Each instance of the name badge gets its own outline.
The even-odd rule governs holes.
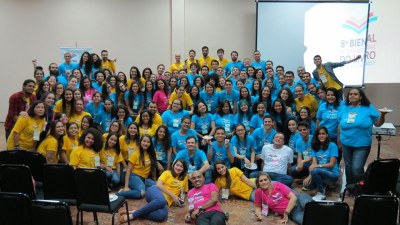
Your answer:
[[[35,127],[33,135],[33,140],[35,141],[39,141],[40,139],[40,131],[37,127],[36,129]]]
[[[350,113],[348,116],[347,123],[350,124],[355,123],[355,121],[357,114],[355,113]]]
[[[115,158],[111,156],[109,157],[107,157],[107,166],[109,167],[113,167],[114,165]]]
[[[229,189],[227,189],[223,188],[222,191],[222,199],[228,199],[229,197]]]
[[[100,165],[100,157],[99,156],[95,156],[94,159],[94,161],[95,167],[99,167]]]

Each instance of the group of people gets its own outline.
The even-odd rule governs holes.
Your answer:
[[[333,69],[359,59],[359,56],[347,62],[322,64],[320,55],[314,56],[315,70],[311,73],[300,66],[296,69],[300,80],[295,82],[295,72],[285,70],[280,64],[274,68],[272,60],[263,61],[259,51],[254,51],[254,59],[239,60],[237,51],[231,51],[231,60],[224,58],[224,50],[219,48],[215,59],[210,56],[208,46],[203,46],[202,57],[197,58],[194,50],[189,50],[189,59],[182,61],[180,53],[175,55],[175,61],[166,72],[163,64],[158,65],[155,73],[148,67],[141,72],[136,66],[131,66],[128,78],[124,72],[117,72],[115,62],[109,59],[107,50],[101,51],[101,59],[97,54],[84,52],[78,64],[71,63],[71,53],[64,54],[65,62],[59,65],[50,63],[48,76],[34,59],[34,79],[25,80],[21,91],[10,95],[8,114],[5,125],[8,150],[21,149],[41,152],[46,158],[48,163],[67,163],[74,167],[104,168],[112,188],[122,186],[118,194],[133,199],[146,198],[148,205],[121,218],[125,221],[141,217],[159,221],[166,220],[169,206],[174,205],[183,206],[186,192],[190,210],[185,220],[196,220],[198,224],[209,224],[208,220],[225,221],[225,216],[217,203],[219,196],[226,198],[232,195],[254,202],[256,206],[256,218],[260,219],[270,209],[282,215],[285,222],[289,217],[298,223],[302,222],[301,209],[312,197],[297,193],[290,189],[294,178],[303,179],[303,190],[318,189],[314,200],[326,199],[326,185],[336,183],[339,176],[339,162],[343,153],[348,184],[360,181],[363,176],[363,168],[371,148],[372,136],[372,125],[380,126],[384,121],[384,113],[379,113],[370,102],[362,89],[352,88],[343,100],[343,85],[335,75]],[[189,190],[188,180],[192,181],[193,189]]]

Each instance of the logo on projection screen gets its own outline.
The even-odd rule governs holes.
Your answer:
[[[343,28],[348,29],[355,32],[355,33],[360,34],[366,30],[367,26],[367,22],[371,23],[377,21],[378,17],[376,16],[374,16],[374,12],[370,12],[368,16],[368,20],[366,17],[359,19],[352,17],[349,18],[351,19],[347,19],[345,24],[342,25]]]

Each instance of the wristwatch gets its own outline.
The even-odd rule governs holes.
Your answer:
[[[320,164],[317,166],[320,168],[322,168],[322,165]]]

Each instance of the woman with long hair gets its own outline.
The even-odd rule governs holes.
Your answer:
[[[144,107],[144,104],[142,92],[140,86],[138,82],[134,81],[132,81],[130,88],[130,90],[125,93],[125,105],[126,105],[131,116],[135,116],[135,117],[140,114]]]
[[[153,143],[155,150],[157,154],[157,160],[163,167],[165,171],[169,166],[168,165],[168,161],[167,156],[172,154],[171,153],[172,149],[171,148],[171,136],[169,132],[167,127],[164,125],[160,125],[157,129],[155,134],[153,138]]]
[[[120,151],[119,138],[118,134],[113,132],[109,132],[111,133],[108,133],[104,147],[100,152],[100,160],[102,168],[105,169],[106,176],[110,182],[110,184],[115,186],[119,185],[120,181],[120,177],[121,171],[120,164],[123,160],[123,158]]]
[[[45,107],[43,101],[34,101],[30,107],[27,112],[28,116],[19,116],[7,140],[7,150],[21,149],[23,150],[34,151],[37,146],[37,141],[39,141],[41,132],[45,129],[45,121],[46,123],[45,114]]]
[[[218,160],[214,163],[213,180],[215,184],[222,193],[223,196],[227,189],[228,193],[232,195],[237,196],[245,200],[254,201],[256,186],[254,180],[248,179],[241,170],[235,167],[228,169],[224,161]]]
[[[62,122],[58,120],[51,122],[48,127],[47,125],[46,131],[48,131],[48,134],[44,133],[45,137],[39,143],[37,151],[46,157],[46,160],[48,164],[57,164],[59,161],[59,155],[61,155],[62,148],[63,144],[63,138],[65,130],[65,128]]]
[[[113,118],[116,116],[116,110],[114,106],[113,101],[110,99],[105,99],[104,102],[103,108],[100,113],[101,114],[98,114],[96,118],[101,122],[99,123],[103,132],[105,133],[109,131],[109,128]]]
[[[215,114],[216,110],[218,106],[218,94],[217,94],[215,89],[215,85],[209,82],[205,84],[205,91],[201,91],[200,95],[201,99],[202,100],[206,103],[208,110],[211,114]]]
[[[225,100],[225,101],[220,103],[219,107],[216,114],[214,115],[214,119],[216,127],[223,127],[225,131],[226,135],[226,136],[229,140],[233,135],[234,125],[234,118],[233,111],[230,104],[229,100]]]
[[[56,116],[62,113],[65,113],[69,117],[74,110],[74,104],[75,106],[73,95],[73,90],[68,88],[66,88],[63,93],[60,100],[56,102],[54,109],[54,114],[55,112]]]
[[[68,122],[66,126],[66,135],[63,136],[63,143],[62,150],[60,158],[61,161],[66,164],[69,164],[71,152],[78,146],[79,142],[79,128],[76,122]]]
[[[94,93],[97,92],[96,89],[93,88],[91,79],[87,78],[89,77],[85,77],[81,79],[79,88],[83,94],[84,103],[85,107],[92,99]]]
[[[336,162],[338,155],[338,150],[337,145],[329,140],[328,131],[326,127],[320,126],[322,127],[318,127],[314,134],[311,144],[312,150],[312,163],[309,168],[310,174],[302,183],[306,186],[315,186],[318,191],[316,195],[312,198],[317,201],[326,199],[326,194],[325,190],[327,185],[335,184],[337,182],[339,175],[339,168]]]
[[[156,79],[156,90],[153,97],[153,101],[157,103],[157,108],[159,113],[162,114],[163,114],[164,111],[166,111],[169,105],[170,94],[166,81],[162,79],[158,79],[157,81]]]
[[[120,149],[124,160],[128,160],[131,155],[136,151],[138,151],[140,144],[139,126],[137,123],[133,122],[127,126],[126,130],[125,135],[120,136],[119,140],[120,144]]]
[[[93,66],[93,60],[89,52],[84,52],[81,56],[78,67],[78,69],[82,71],[84,77],[88,77],[91,79],[92,70]]]
[[[273,104],[273,106],[271,110],[271,115],[273,119],[274,123],[274,128],[279,132],[283,132],[284,124],[287,119],[287,112],[286,107],[282,99],[276,99]]]
[[[90,129],[86,129],[79,139],[79,145],[71,152],[70,159],[70,164],[74,169],[79,168],[100,168],[101,166],[100,161],[100,157],[99,153],[103,147],[103,142],[101,134],[99,131],[93,128],[88,128]]]
[[[144,108],[147,108],[149,104],[153,101],[153,97],[155,92],[155,88],[153,82],[149,80],[144,82],[146,83],[145,84],[143,94],[143,98],[145,106]]]
[[[148,110],[144,110],[140,113],[139,120],[139,127],[140,135],[148,134],[149,135],[152,137],[154,136],[158,127],[157,125],[153,123],[151,114]]]
[[[286,113],[291,114],[294,116],[296,115],[296,106],[293,95],[290,89],[286,87],[283,87],[279,92],[277,97],[278,99],[282,99],[288,111],[288,112]]]

